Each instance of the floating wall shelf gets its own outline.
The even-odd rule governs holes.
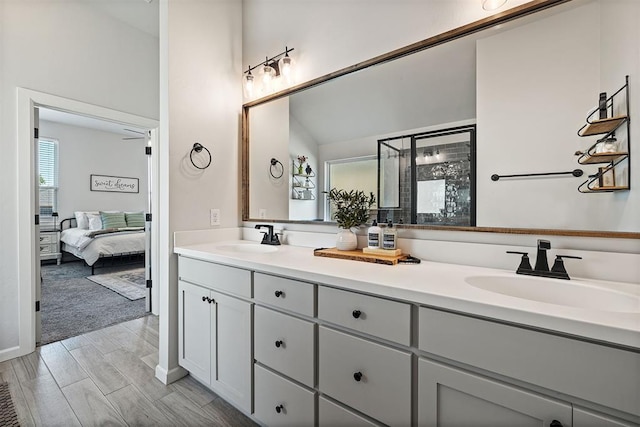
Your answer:
[[[629,161],[631,149],[630,132],[629,89],[629,76],[625,77],[625,85],[608,98],[604,104],[607,110],[614,110],[614,98],[621,94],[625,95],[624,103],[619,104],[625,108],[624,114],[602,119],[593,119],[598,110],[594,111],[587,117],[586,122],[577,132],[579,136],[584,137],[599,135],[604,135],[591,145],[589,149],[579,154],[578,163],[583,165],[590,164],[606,164],[606,166],[599,169],[597,173],[591,176],[578,187],[578,191],[585,193],[596,193],[624,191],[630,190],[630,170],[631,166]],[[620,152],[597,152],[597,146],[607,139],[615,137],[615,132],[626,124],[626,147],[619,147]],[[622,175],[615,178],[616,166],[626,161],[627,166]],[[614,177],[611,185],[602,186],[609,174]],[[629,184],[622,186],[616,183],[620,182],[620,177]]]

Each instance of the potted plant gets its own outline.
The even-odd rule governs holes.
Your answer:
[[[357,238],[353,230],[368,221],[370,216],[370,208],[375,202],[375,197],[372,192],[368,197],[362,190],[348,190],[332,188],[328,193],[328,197],[331,204],[336,208],[333,217],[341,230],[338,233],[336,246],[338,250],[353,250],[357,248]]]

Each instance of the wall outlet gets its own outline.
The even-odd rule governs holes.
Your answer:
[[[210,225],[213,226],[219,226],[220,224],[220,209],[211,209],[210,212]]]
[[[259,209],[259,218],[262,219],[266,219],[267,214],[266,213],[266,209]]]

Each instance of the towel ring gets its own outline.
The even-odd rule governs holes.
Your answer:
[[[275,158],[271,158],[270,163],[270,174],[273,178],[278,179],[282,177],[284,172],[284,168],[281,162]],[[280,167],[280,171],[279,175],[276,176],[273,171],[274,171],[274,167],[278,165],[279,163]]]
[[[210,151],[205,147],[199,143],[195,142],[191,150],[190,155],[190,160],[193,166],[197,168],[198,169],[203,170],[209,167],[210,163],[211,165],[212,157]],[[208,153],[209,159],[206,165],[202,167],[195,164],[193,159],[193,155],[194,151],[198,153],[202,152],[203,149]]]

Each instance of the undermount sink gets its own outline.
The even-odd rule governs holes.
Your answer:
[[[559,305],[604,311],[627,313],[640,313],[640,296],[611,289],[600,287],[584,282],[532,277],[514,276],[513,277],[503,276],[471,276],[464,279],[468,284],[477,288],[496,293],[523,299]]]
[[[265,253],[272,253],[277,251],[279,247],[252,243],[232,243],[234,244],[229,244],[217,246],[217,249],[223,251],[227,252],[240,253],[252,253],[256,254]]]

